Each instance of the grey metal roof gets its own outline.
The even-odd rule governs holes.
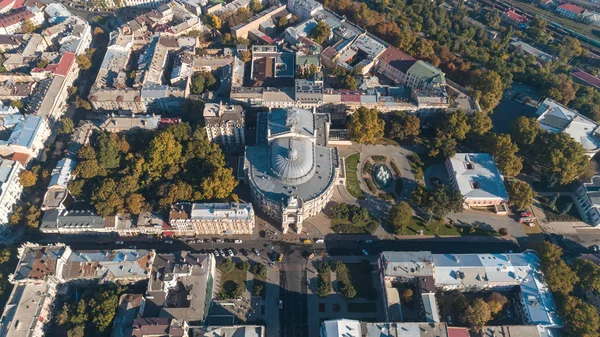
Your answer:
[[[313,144],[309,139],[291,138],[280,138],[273,140],[270,146],[271,154],[271,165],[276,176],[290,183],[295,184],[299,182],[303,182],[308,175],[314,172],[314,155]]]
[[[334,182],[335,170],[338,164],[336,150],[327,147],[327,136],[324,131],[327,119],[325,114],[314,114],[307,110],[295,108],[273,110],[269,113],[268,123],[265,117],[266,113],[259,115],[257,126],[257,143],[262,145],[246,147],[246,165],[249,181],[257,192],[262,194],[265,198],[279,202],[291,196],[295,196],[307,201],[319,196]],[[269,138],[267,129],[271,130]]]

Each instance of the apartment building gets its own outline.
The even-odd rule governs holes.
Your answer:
[[[43,117],[30,115],[27,115],[22,117],[9,136],[8,140],[0,140],[0,155],[5,156],[9,156],[15,154],[21,154],[28,157],[28,160],[32,158],[37,158],[41,153],[43,151],[45,142],[51,133],[48,123]]]
[[[205,128],[207,135],[209,141],[214,142],[223,146],[228,149],[242,149],[245,144],[245,111],[241,105],[236,105],[217,103],[206,103],[204,108],[203,115],[205,122]]]
[[[253,234],[255,227],[255,217],[253,208],[251,204],[239,203],[180,203],[172,206],[169,217],[169,223],[178,235],[189,234],[204,235],[211,234]]]
[[[23,188],[19,180],[19,174],[23,171],[24,167],[17,161],[2,159],[0,162],[0,227],[4,231],[9,223],[9,219],[13,209],[13,207],[20,199]]]

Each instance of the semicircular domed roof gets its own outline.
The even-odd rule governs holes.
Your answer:
[[[314,163],[313,144],[310,140],[301,138],[280,138],[272,141],[270,147],[270,152],[271,168],[276,176],[291,183],[302,181],[306,178],[310,178],[314,172]]]

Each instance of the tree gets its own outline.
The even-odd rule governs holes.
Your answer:
[[[388,122],[389,128],[387,132],[389,138],[395,138],[401,140],[408,139],[406,138],[417,136],[420,134],[420,120],[418,117],[406,114],[405,112],[398,112],[394,115],[390,116],[389,123]]]
[[[77,64],[79,65],[80,69],[85,70],[86,70],[90,69],[92,64],[89,56],[85,55],[86,54],[81,54],[76,57]]]
[[[250,51],[246,50],[241,53],[241,58],[242,62],[246,63],[250,61],[252,57],[252,55]]]
[[[491,111],[500,101],[504,91],[504,87],[501,76],[496,72],[492,70],[482,72],[480,71],[475,71],[471,83],[472,81],[473,94],[478,101],[482,110],[485,112]]]
[[[180,180],[175,183],[168,183],[161,185],[159,195],[163,196],[159,201],[159,205],[164,209],[168,209],[171,205],[179,201],[186,201],[192,199],[193,193],[193,187],[189,184]]]
[[[98,165],[105,169],[112,169],[116,168],[120,166],[120,159],[121,142],[119,136],[116,134],[105,132],[101,132],[96,140],[95,148],[97,152]]]
[[[278,19],[277,23],[277,27],[279,28],[283,28],[287,26],[288,25],[288,21],[287,17],[283,16],[282,16]]]
[[[508,302],[508,301],[507,297],[497,292],[493,292],[487,299],[487,303],[489,306],[492,315],[496,315],[500,313]]]
[[[402,301],[407,304],[413,303],[412,302],[414,293],[412,289],[410,288],[405,288],[402,293]]]
[[[517,145],[511,141],[509,134],[495,134],[490,137],[489,147],[488,151],[494,156],[498,167],[503,174],[507,176],[515,176],[519,174],[523,167],[522,158],[518,157],[516,154],[519,149]]]
[[[20,100],[11,100],[10,102],[10,106],[13,107],[15,107],[19,109],[23,109],[24,107],[24,103]]]
[[[309,34],[309,37],[317,43],[320,44],[328,40],[331,34],[331,29],[329,25],[323,20],[324,21],[319,21],[315,27],[313,28]]]
[[[249,262],[244,260],[245,261],[242,261],[237,264],[237,268],[244,271],[249,271],[251,266],[250,266]]]
[[[377,139],[382,138],[384,134],[385,123],[379,116],[376,108],[369,109],[365,107],[360,107],[351,117],[351,121],[348,127],[351,139],[356,142],[361,143],[374,143]]]
[[[78,301],[76,308],[72,311],[70,317],[70,322],[75,325],[85,324],[86,323],[88,319],[87,308],[85,300],[83,298]]]
[[[222,263],[220,267],[220,269],[222,273],[230,273],[234,271],[235,265],[230,259],[225,259]]]
[[[396,234],[403,234],[406,228],[409,224],[412,217],[412,209],[409,204],[404,201],[396,204],[390,209],[389,214],[389,221],[394,227]]]
[[[67,336],[70,337],[84,337],[85,335],[85,325],[81,324],[82,325],[77,325],[67,331]]]
[[[501,227],[498,231],[499,234],[503,236],[507,236],[509,232],[508,233],[508,228],[504,227]]]
[[[74,125],[73,120],[67,117],[63,117],[61,120],[61,124],[59,129],[58,132],[60,134],[68,134],[66,135],[73,133],[74,129]]]
[[[252,273],[256,276],[260,277],[261,278],[265,278],[267,274],[267,266],[262,263],[257,263],[253,265],[252,269]]]
[[[566,296],[561,304],[562,310],[561,310],[565,324],[562,333],[567,336],[597,337],[600,326],[600,321],[598,311],[591,305],[584,302],[580,299],[572,296]]]
[[[600,294],[600,268],[594,263],[590,261],[577,258],[574,263],[573,267],[576,273],[579,278],[579,286],[596,294]]]
[[[250,4],[249,5],[250,10],[254,13],[256,13],[260,12],[263,8],[261,1],[257,0],[251,0]]]
[[[233,174],[232,168],[218,167],[202,182],[202,198],[207,200],[220,199],[225,199],[229,197],[238,183]]]
[[[353,75],[348,74],[341,80],[340,85],[341,88],[344,89],[356,90],[358,87],[358,86],[355,79]]]
[[[462,140],[465,139],[466,135],[470,130],[470,126],[468,122],[468,118],[465,112],[459,110],[447,114],[441,126],[441,130],[442,130],[448,135],[458,140]]]
[[[50,62],[46,59],[42,59],[38,61],[36,65],[37,68],[46,68],[46,67],[49,63]]]
[[[128,209],[131,213],[136,215],[140,213],[144,207],[145,203],[145,199],[144,199],[143,195],[136,193],[131,193],[126,199],[126,204]]]
[[[70,319],[70,315],[71,309],[69,304],[65,303],[58,314],[55,319],[57,325],[64,325],[68,323]]]
[[[99,27],[95,27],[93,33],[96,36],[104,34],[104,30],[103,29]]]
[[[76,96],[75,100],[75,104],[77,108],[82,108],[86,110],[91,110],[92,108],[91,104],[86,100],[78,96]]]
[[[547,241],[545,241],[538,249],[538,254],[540,258],[542,271],[544,275],[544,278],[549,287],[553,292],[565,295],[569,294],[573,289],[575,283],[579,282],[579,279],[575,272],[562,260],[562,249],[559,247]]]
[[[256,296],[261,296],[264,288],[263,285],[259,284],[255,284],[253,294]]]
[[[422,186],[418,186],[413,192],[411,199],[413,202],[424,210],[429,214],[441,219],[450,212],[461,212],[463,208],[463,203],[464,199],[459,191],[450,190],[446,187],[441,187],[431,191]]]
[[[23,170],[19,175],[19,180],[22,186],[24,187],[28,187],[35,186],[37,182],[37,175],[34,173],[28,170]]]
[[[440,155],[445,158],[453,157],[456,153],[457,142],[455,138],[453,138],[444,132],[438,129],[436,137],[433,141],[429,143],[429,151],[428,155],[431,157],[436,157]]]
[[[29,19],[27,18],[23,21],[21,29],[21,33],[26,34],[32,34],[34,31],[36,27],[35,24]]]
[[[484,325],[492,319],[491,310],[489,305],[481,298],[477,298],[472,304],[467,307],[460,317],[460,321],[467,325],[469,325],[474,331],[479,332]]]
[[[96,159],[86,160],[81,162],[77,165],[73,171],[73,174],[78,177],[85,179],[90,179],[95,177],[99,175],[102,170],[98,163]]]
[[[222,26],[222,22],[220,18],[213,14],[209,14],[205,16],[205,23],[210,27],[217,30],[220,30]]]
[[[581,144],[572,139],[568,133],[551,133],[545,134],[544,141],[544,148],[539,150],[539,163],[545,170],[548,175],[554,175],[562,185],[570,183],[580,176],[584,173],[589,162],[589,158],[586,154]]]
[[[11,252],[9,248],[5,248],[0,251],[0,264],[3,264],[8,262],[9,260],[10,262]]]
[[[526,209],[531,205],[536,194],[528,183],[524,182],[520,180],[514,180],[510,182],[509,181],[507,191],[509,195],[509,200],[511,204],[515,206],[519,209]]]
[[[511,136],[514,141],[521,146],[530,145],[536,140],[536,138],[541,131],[539,124],[536,118],[527,118],[523,116],[519,116],[513,123]]]
[[[178,163],[182,153],[182,146],[175,138],[173,134],[168,132],[162,132],[153,138],[147,151],[146,170],[149,174],[151,178],[155,179],[163,176],[167,168]]]
[[[469,125],[471,131],[478,135],[483,135],[492,129],[492,121],[488,114],[482,111],[478,111],[472,115],[469,119]]]
[[[101,332],[110,326],[113,320],[117,310],[119,299],[113,286],[112,286],[96,292],[94,298],[90,300],[89,306],[93,317],[92,320],[98,330]]]

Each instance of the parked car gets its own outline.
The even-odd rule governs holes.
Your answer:
[[[224,240],[222,239],[215,239],[214,242],[217,243],[224,243]]]
[[[600,250],[600,246],[598,245],[593,245],[589,247],[590,250],[594,252],[599,252]]]
[[[134,250],[138,248],[134,245],[133,245],[128,247],[129,249],[133,249]]]
[[[219,251],[215,249],[214,252],[215,257],[219,257],[220,256]]]
[[[528,221],[524,223],[526,225],[531,227],[535,226],[535,222],[533,221]]]
[[[234,256],[234,254],[232,250],[230,248],[228,251],[229,256],[232,257]]]
[[[255,248],[252,248],[253,253],[257,256],[260,256],[260,252]]]
[[[324,243],[324,239],[317,239],[316,238],[315,243]]]
[[[165,240],[164,243],[167,244],[173,244],[173,241],[171,240]]]
[[[279,300],[279,309],[282,309],[283,308],[283,304],[282,300]]]
[[[123,241],[116,241],[115,244],[119,245],[123,245],[124,244]]]
[[[532,216],[532,212],[528,211],[524,211],[520,213],[520,217],[530,217]]]
[[[227,256],[223,249],[219,249],[220,254],[224,257],[226,257]]]
[[[366,240],[365,242],[369,244],[374,242],[372,241],[374,240]]]
[[[206,242],[202,239],[199,239],[195,240],[195,243],[202,243]]]
[[[365,256],[368,256],[369,255],[367,251],[363,249],[362,252]]]
[[[244,241],[237,239],[234,241],[234,243],[239,244],[240,244]]]

